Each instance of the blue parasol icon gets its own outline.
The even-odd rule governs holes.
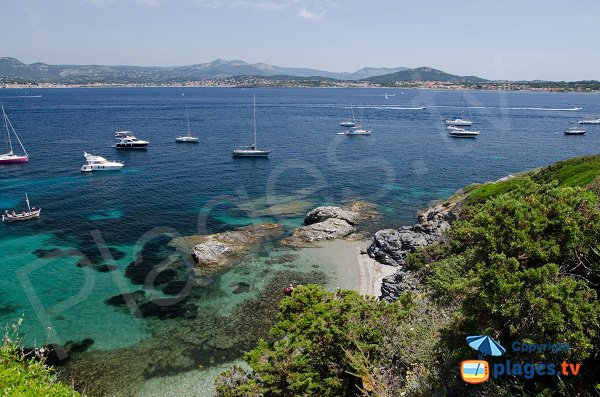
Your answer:
[[[466,338],[468,345],[472,348],[480,352],[480,355],[484,355],[499,356],[503,355],[506,351],[506,349],[491,337],[487,336],[479,335],[481,336],[470,336]]]

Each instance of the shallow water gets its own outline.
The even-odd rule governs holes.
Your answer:
[[[68,367],[71,375],[86,374],[82,364],[100,371],[111,362],[122,370],[95,385],[101,393],[119,394],[107,384],[130,385],[126,392],[146,395],[164,379],[164,391],[178,379],[189,379],[191,368],[207,383],[215,367],[240,357],[240,351],[252,345],[252,334],[264,333],[266,325],[241,323],[242,335],[227,334],[227,325],[257,308],[265,318],[272,316],[282,285],[289,281],[316,280],[331,288],[338,286],[353,288],[357,273],[338,271],[347,253],[336,255],[283,249],[271,240],[238,266],[201,281],[203,286],[184,294],[190,258],[165,246],[173,236],[211,233],[262,222],[277,222],[289,229],[301,225],[306,211],[314,206],[362,200],[376,203],[384,216],[369,229],[413,223],[417,210],[469,183],[487,181],[578,155],[597,153],[600,148],[600,126],[587,126],[587,136],[565,137],[561,131],[577,121],[579,106],[586,117],[600,116],[598,95],[518,92],[463,92],[480,135],[475,141],[447,137],[442,120],[461,112],[459,93],[451,91],[392,90],[398,95],[386,100],[382,89],[352,89],[115,88],[111,89],[27,89],[27,93],[41,97],[4,99],[5,108],[30,155],[30,164],[0,167],[0,208],[23,208],[24,193],[28,193],[33,205],[43,208],[41,220],[17,225],[0,225],[0,323],[11,323],[24,316],[21,332],[27,344],[59,343],[92,339],[88,352],[76,354]],[[365,104],[374,133],[369,137],[340,137],[338,123],[350,115],[349,103]],[[232,159],[231,149],[252,140],[252,96],[256,93],[258,143],[273,150],[269,159]],[[126,163],[122,172],[86,175],[80,173],[84,150]],[[147,151],[118,151],[110,147],[116,129],[129,129],[152,143]],[[118,294],[136,292],[146,300],[140,317],[135,305],[110,305],[105,302]],[[175,144],[174,137],[186,131],[185,104],[189,105],[192,130],[202,141],[197,145]],[[131,357],[158,352],[178,365]],[[154,267],[161,269],[151,285],[143,285]],[[24,90],[0,90],[0,97],[16,96]],[[181,349],[193,351],[178,363]],[[155,297],[163,306],[148,304]]]

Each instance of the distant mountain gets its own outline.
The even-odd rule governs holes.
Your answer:
[[[404,71],[409,69],[404,67],[390,68],[381,68],[365,67],[351,74],[347,79],[352,80],[360,80],[367,79],[371,77],[384,75]]]
[[[206,63],[175,67],[159,67],[84,65],[50,65],[42,63],[25,64],[16,59],[5,57],[0,59],[0,81],[38,82],[75,84],[90,83],[159,83],[180,82],[239,76],[284,76],[346,80],[358,80],[406,69],[407,68],[365,68],[353,73],[339,73],[307,68],[295,68],[283,67],[262,63],[250,64],[240,60],[227,60],[219,59]]]
[[[384,84],[384,83],[417,81],[435,81],[457,83],[482,83],[490,81],[474,76],[460,76],[454,75],[435,69],[428,67],[421,67],[413,69],[408,69],[393,73],[371,77],[366,80],[376,83]]]

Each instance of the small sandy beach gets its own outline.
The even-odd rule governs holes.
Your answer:
[[[381,295],[382,279],[395,273],[397,268],[381,264],[372,259],[366,254],[361,254],[361,251],[365,252],[372,240],[351,241],[347,240],[331,240],[318,243],[319,247],[301,249],[298,253],[301,260],[311,262],[319,266],[321,270],[327,273],[332,278],[330,288],[352,289],[362,294],[377,297]]]

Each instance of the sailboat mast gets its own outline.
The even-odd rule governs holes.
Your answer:
[[[253,122],[253,126],[254,132],[253,130],[254,138],[254,148],[256,149],[257,140],[256,133],[256,104],[255,93],[254,95],[253,103],[254,107],[253,116],[254,120]]]
[[[15,136],[25,155],[28,156],[28,155],[19,137],[11,123],[10,120],[6,114],[4,112],[5,122],[7,122]],[[11,144],[11,154],[12,152],[12,142]],[[10,131],[9,134],[9,142],[10,140]]]
[[[187,102],[186,104],[186,110],[187,122],[188,132],[188,136],[191,137],[191,132],[189,118],[189,112]]]
[[[12,154],[13,152],[13,150],[11,136],[8,124],[8,118],[4,110],[3,104],[2,102],[1,107],[2,107],[3,119],[7,133],[9,146],[10,148],[10,152],[8,153]]]
[[[31,213],[31,209],[27,193],[26,194],[26,200],[28,207],[29,213]]]

